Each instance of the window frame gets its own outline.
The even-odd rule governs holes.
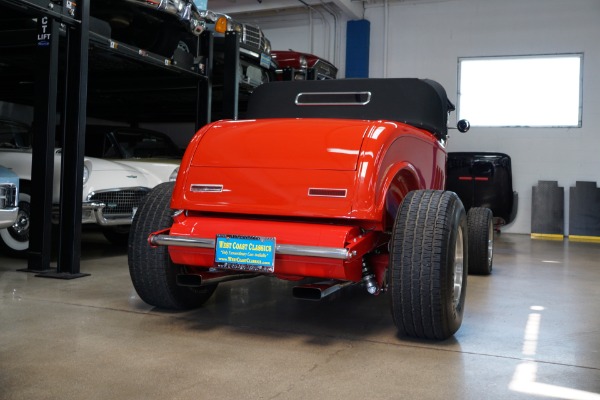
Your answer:
[[[573,53],[539,54],[521,55],[485,56],[458,57],[457,65],[457,115],[459,119],[464,118],[469,119],[469,116],[462,113],[463,107],[461,95],[462,83],[462,61],[485,60],[514,60],[537,59],[566,58],[579,58],[579,72],[578,115],[576,124],[523,124],[517,123],[481,124],[476,121],[471,123],[472,126],[480,128],[581,128],[583,124],[583,80],[584,52],[575,52]]]

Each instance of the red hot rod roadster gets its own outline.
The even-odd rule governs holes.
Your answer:
[[[183,309],[198,307],[210,297],[220,282],[266,275],[299,282],[293,290],[294,297],[317,300],[347,285],[363,285],[371,295],[389,292],[392,316],[401,335],[442,340],[454,334],[461,325],[467,284],[469,225],[462,203],[454,192],[444,191],[448,113],[454,109],[442,86],[435,81],[415,79],[351,79],[345,80],[274,82],[259,86],[252,94],[245,120],[216,121],[200,129],[190,143],[183,158],[177,181],[157,186],[145,199],[134,218],[129,245],[129,267],[134,287],[143,301],[160,308]],[[484,243],[485,261],[491,265],[491,247]],[[491,224],[491,219],[477,218],[473,225]],[[467,130],[467,121],[459,121],[459,130]]]

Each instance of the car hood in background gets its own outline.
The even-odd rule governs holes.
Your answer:
[[[151,176],[158,181],[162,182],[166,182],[170,180],[172,175],[176,168],[178,168],[181,162],[181,158],[174,159],[168,158],[143,158],[145,159],[129,158],[131,159],[118,160],[116,162],[143,172],[147,175]]]

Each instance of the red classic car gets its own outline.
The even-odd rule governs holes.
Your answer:
[[[200,129],[187,148],[176,183],[160,185],[148,195],[136,213],[129,245],[129,268],[134,287],[141,298],[152,305],[173,310],[201,306],[222,282],[264,275],[299,282],[292,292],[297,298],[317,300],[348,285],[363,285],[372,296],[389,291],[392,315],[401,335],[442,340],[454,334],[461,325],[465,300],[468,256],[468,218],[457,194],[444,190],[448,112],[454,109],[441,85],[431,80],[407,79],[351,79],[345,80],[272,82],[259,86],[251,96],[246,120],[217,121]],[[487,228],[491,222],[480,218],[472,226]]]
[[[336,79],[338,69],[332,63],[312,54],[299,52],[291,50],[286,51],[278,50],[273,50],[271,53],[273,59],[277,62],[278,66],[276,73],[277,80],[315,80]]]

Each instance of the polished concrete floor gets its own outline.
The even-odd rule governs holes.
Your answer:
[[[89,233],[84,236],[81,271],[92,275],[74,280],[47,279],[15,270],[26,267],[26,261],[0,257],[0,400],[29,399],[330,399],[600,399],[600,244],[529,240],[529,236],[504,234],[497,236],[493,275],[485,277],[469,276],[464,324],[454,337],[441,343],[397,338],[386,295],[372,297],[360,288],[349,288],[317,303],[292,299],[292,283],[266,278],[224,283],[202,309],[180,313],[159,311],[143,303],[134,293],[128,273],[126,250],[112,248],[100,235]]]

